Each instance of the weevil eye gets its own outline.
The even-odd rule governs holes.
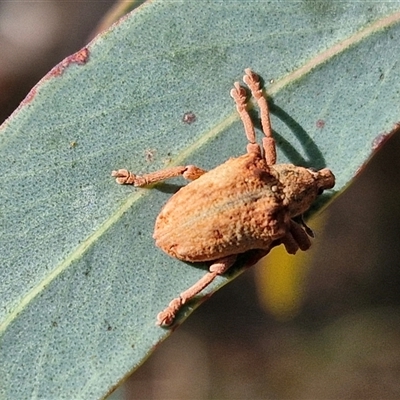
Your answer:
[[[319,188],[317,194],[318,195],[319,195],[323,194],[324,190],[323,188]]]

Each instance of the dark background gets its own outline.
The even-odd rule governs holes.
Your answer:
[[[258,268],[268,268],[268,260],[244,274],[218,292],[198,309],[149,359],[116,394],[119,398],[134,399],[374,399],[400,399],[400,248],[399,244],[400,234],[400,138],[398,134],[390,139],[357,179],[325,212],[325,227],[319,231],[315,248],[303,285],[303,300],[298,314],[284,321],[264,308],[257,295]],[[89,1],[63,2],[54,0],[43,2],[0,2],[0,122],[10,115],[33,86],[57,63],[86,44],[99,22],[114,1]]]

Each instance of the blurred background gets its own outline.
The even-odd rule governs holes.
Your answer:
[[[400,137],[395,135],[383,147],[349,188],[323,213],[308,224],[315,229],[317,238],[311,251],[304,257],[286,259],[277,249],[267,258],[218,292],[206,302],[165,342],[151,356],[112,397],[117,399],[400,399],[400,198]],[[0,1],[0,122],[7,118],[34,85],[56,64],[85,45],[114,1],[83,1],[65,2],[50,0],[44,2]]]

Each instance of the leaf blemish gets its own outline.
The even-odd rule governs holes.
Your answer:
[[[195,122],[196,120],[196,115],[192,112],[188,112],[183,115],[182,122],[183,122],[189,125]]]
[[[373,140],[372,145],[372,149],[375,151],[379,149],[388,139],[391,135],[390,133],[383,133],[381,134],[380,134]]]
[[[145,150],[145,157],[147,162],[152,162],[154,159],[154,155],[155,157],[156,150],[152,149],[149,149]]]
[[[382,133],[375,137],[375,138],[372,142],[372,150],[375,151],[381,148],[381,146],[385,144],[394,134],[398,134],[400,130],[400,123],[396,122],[398,123],[395,123],[393,129],[388,133],[386,132]]]
[[[87,63],[89,56],[89,49],[85,47],[83,48],[77,52],[67,57],[57,65],[50,71],[49,76],[61,76],[66,68],[70,66],[72,64],[83,65]]]

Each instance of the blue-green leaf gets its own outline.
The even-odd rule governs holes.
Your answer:
[[[126,168],[139,173],[154,171],[165,166],[190,163],[208,169],[245,151],[246,139],[229,92],[234,81],[241,79],[244,68],[250,67],[263,77],[272,103],[272,122],[278,144],[278,159],[318,167],[329,166],[337,177],[336,192],[342,191],[371,154],[375,137],[392,129],[399,116],[399,78],[400,2],[316,1],[285,2],[215,1],[168,1],[154,0],[141,6],[109,31],[99,36],[83,50],[57,66],[35,87],[22,105],[2,127],[0,133],[0,227],[2,232],[0,246],[0,397],[5,398],[97,398],[103,396],[146,358],[156,344],[171,332],[155,325],[155,317],[174,297],[204,274],[206,266],[193,266],[174,260],[155,247],[152,238],[153,225],[158,212],[177,185],[185,183],[180,179],[148,189],[117,186],[109,174],[114,168]],[[205,293],[211,293],[230,279],[222,276]],[[189,314],[195,304],[188,304],[181,313],[182,319]],[[184,122],[185,113],[192,113],[196,120]]]

